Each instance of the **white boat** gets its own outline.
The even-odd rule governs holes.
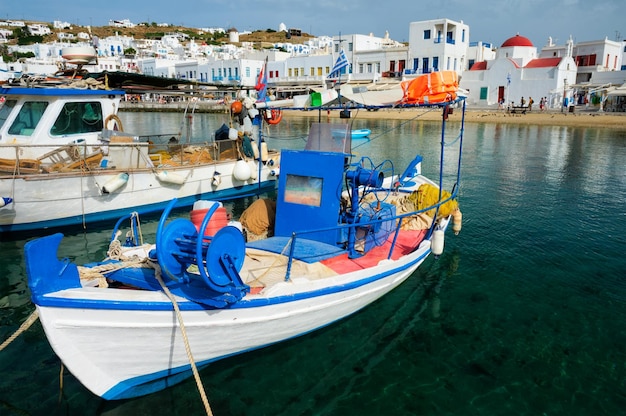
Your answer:
[[[276,178],[272,175],[280,156],[274,151],[246,155],[241,149],[241,138],[236,130],[230,138],[212,142],[208,132],[206,144],[184,143],[178,135],[154,135],[149,138],[134,136],[124,131],[117,113],[124,90],[107,90],[95,79],[77,80],[74,86],[61,85],[67,80],[49,79],[38,85],[22,86],[3,86],[0,91],[0,196],[4,205],[0,209],[0,233],[82,224],[117,218],[131,208],[146,212],[162,210],[172,198],[177,197],[186,206],[203,197],[220,200],[259,193],[275,188]],[[249,133],[254,147],[264,144],[256,135],[258,129]]]
[[[177,201],[173,199],[163,213],[157,229],[155,245],[140,244],[135,222],[124,246],[112,237],[108,259],[81,267],[56,257],[63,235],[57,234],[29,241],[24,248],[30,294],[52,348],[72,374],[93,393],[106,399],[130,398],[161,390],[191,375],[194,369],[217,360],[296,337],[337,321],[365,307],[405,281],[431,253],[441,255],[444,247],[444,232],[454,217],[454,232],[460,231],[460,212],[455,198],[460,184],[463,123],[442,127],[440,162],[453,159],[453,169],[441,167],[437,182],[421,175],[422,156],[417,155],[402,174],[396,174],[390,161],[377,164],[367,157],[351,162],[349,125],[344,125],[344,139],[338,140],[338,125],[313,124],[305,150],[284,150],[281,154],[281,165],[275,209],[275,225],[266,239],[246,239],[238,227],[226,225],[214,233],[205,233],[220,208],[218,203],[208,204],[202,222],[179,218],[169,221],[169,215]],[[269,202],[260,199],[242,214],[240,221],[244,230],[250,229],[248,211]],[[452,186],[450,194],[442,188],[445,182]],[[444,113],[452,102],[439,104]],[[112,234],[118,235],[119,221]]]

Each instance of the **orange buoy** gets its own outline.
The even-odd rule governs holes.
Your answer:
[[[231,105],[231,113],[234,114],[238,114],[242,112],[243,106],[241,102],[239,101],[234,101]]]

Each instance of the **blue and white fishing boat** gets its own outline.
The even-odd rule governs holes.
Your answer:
[[[275,188],[276,178],[271,173],[279,159],[278,153],[272,150],[245,154],[241,148],[242,139],[236,130],[224,140],[213,141],[209,132],[204,144],[183,140],[183,132],[140,137],[125,132],[117,113],[125,91],[118,89],[108,89],[106,84],[93,78],[79,79],[56,78],[39,80],[20,80],[12,85],[6,84],[0,89],[0,233],[12,232],[90,223],[105,220],[114,220],[131,208],[147,212],[162,210],[172,198],[178,197],[182,205],[190,205],[201,197],[220,200],[260,193]],[[256,126],[247,132],[255,149],[261,144],[256,135],[259,130]],[[193,100],[185,116],[191,117]]]
[[[269,207],[266,212],[275,222],[264,239],[246,238],[238,226],[226,225],[207,233],[220,209],[218,203],[208,203],[202,221],[168,217],[178,201],[172,200],[163,213],[158,225],[155,244],[142,244],[134,214],[125,243],[117,240],[122,220],[114,228],[107,259],[81,266],[56,256],[63,237],[59,233],[27,242],[25,249],[26,266],[32,299],[50,344],[70,372],[93,393],[106,399],[124,399],[158,391],[196,373],[195,369],[225,357],[257,349],[311,332],[360,310],[403,283],[431,253],[437,256],[443,253],[445,231],[452,222],[455,233],[459,233],[461,216],[456,197],[459,190],[464,121],[449,124],[443,116],[439,176],[432,180],[421,174],[422,157],[418,154],[399,175],[391,161],[374,162],[368,156],[352,161],[349,126],[343,124],[344,136],[338,139],[339,124],[312,124],[305,150],[283,150],[274,213]],[[464,115],[464,98],[428,105],[446,114],[450,105],[460,106]],[[256,203],[246,209],[239,220],[244,231],[250,229],[248,212]],[[443,168],[444,161],[452,162],[453,168]],[[271,202],[260,199],[262,206],[272,206]]]

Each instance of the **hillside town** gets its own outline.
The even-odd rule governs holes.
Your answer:
[[[266,70],[267,86],[278,99],[339,85],[351,85],[356,90],[380,90],[397,87],[402,81],[411,79],[421,74],[444,70],[456,71],[460,80],[460,87],[467,91],[469,105],[490,108],[534,105],[539,109],[556,109],[583,105],[585,109],[614,112],[626,110],[626,41],[605,39],[574,42],[572,35],[564,44],[557,44],[550,38],[539,48],[521,33],[513,33],[499,45],[470,39],[470,27],[461,21],[442,18],[409,23],[409,41],[404,43],[392,40],[387,32],[382,38],[369,34],[350,34],[338,36],[312,36],[282,24],[275,30],[240,32],[233,28],[207,28],[174,30],[167,24],[136,24],[126,19],[108,21],[114,35],[98,36],[95,29],[88,26],[77,28],[66,22],[56,21],[47,23],[10,20],[0,21],[0,47],[3,52],[0,64],[0,82],[25,75],[49,75],[68,67],[61,51],[70,46],[93,46],[97,52],[93,60],[83,66],[90,72],[117,71],[190,81],[217,91],[253,90],[262,70]],[[145,28],[143,39],[120,33]],[[336,74],[332,70],[340,56],[348,62]],[[13,41],[20,36],[43,41],[30,43]]]

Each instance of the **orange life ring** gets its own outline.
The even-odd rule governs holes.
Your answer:
[[[275,108],[270,110],[266,110],[264,115],[265,121],[269,124],[274,125],[279,123],[282,119],[282,111],[279,109],[275,109]]]

